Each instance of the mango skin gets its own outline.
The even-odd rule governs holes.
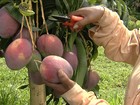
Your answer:
[[[40,73],[43,79],[46,81],[53,83],[58,83],[60,82],[58,77],[57,74],[58,70],[60,70],[60,69],[64,71],[69,78],[71,78],[73,74],[73,70],[71,66],[68,61],[67,61],[63,58],[59,56],[51,55],[46,57],[45,57],[42,62],[40,66]]]
[[[53,55],[62,56],[63,54],[63,45],[61,41],[56,35],[50,34],[45,34],[43,35],[42,35],[38,38],[37,43],[37,47],[40,52],[42,55],[43,56],[45,57],[49,55]]]
[[[20,38],[20,37],[22,33],[22,38],[26,39],[30,41],[31,41],[30,33],[29,32],[28,28],[24,27],[23,28],[22,30],[20,34],[20,31],[17,33],[13,39],[14,40]]]
[[[28,64],[32,57],[32,47],[31,43],[26,39],[21,38],[17,39],[10,43],[5,52],[5,60],[8,67],[13,70],[18,70],[22,68]]]
[[[98,73],[94,70],[92,70],[90,69],[87,74],[87,80],[86,78],[85,88],[90,91],[91,90],[99,83],[100,77]]]
[[[73,46],[72,52],[75,53],[76,57],[77,55],[77,49],[75,43]]]
[[[3,38],[9,38],[15,35],[15,34],[18,30],[20,26],[20,23],[19,23],[11,16],[10,15],[6,9],[4,8],[6,7],[2,7],[0,10],[0,36]]]
[[[67,52],[64,52],[63,57],[65,59],[70,63],[74,71],[75,69],[76,71],[78,64],[78,60],[77,55],[73,52],[69,51],[65,51]]]

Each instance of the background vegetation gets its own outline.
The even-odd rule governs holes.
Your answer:
[[[97,94],[98,98],[102,98],[107,100],[111,105],[123,105],[124,95],[127,82],[127,81],[132,69],[132,67],[128,65],[127,64],[114,62],[105,57],[103,48],[99,46],[98,50],[99,52],[98,56],[94,62],[93,60],[91,64],[99,74],[100,76],[99,88],[99,92]],[[0,61],[0,105],[28,105],[29,99],[29,91],[28,82],[27,69],[25,68],[21,69],[23,70],[13,72],[8,69],[3,58],[1,58]],[[140,27],[140,12],[139,14],[140,8],[140,0],[87,0],[90,4],[91,5],[98,5],[98,4],[107,6],[109,8],[119,13],[121,19],[123,20],[125,24],[129,29],[138,28]],[[1,1],[5,1],[7,0],[3,0]],[[50,104],[53,105],[53,103]],[[63,103],[59,104],[62,105],[62,104]]]
[[[99,54],[97,58],[92,64],[99,74],[101,78],[99,83],[99,87],[100,87],[98,96],[101,98],[106,99],[110,104],[111,105],[123,105],[124,101],[124,96],[126,87],[128,80],[128,78],[132,70],[132,67],[129,65],[124,63],[118,62],[114,62],[105,57],[104,52],[103,54],[104,49],[101,47],[99,47],[98,50],[99,50]]]

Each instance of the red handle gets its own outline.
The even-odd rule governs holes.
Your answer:
[[[72,15],[70,18],[71,18],[70,22],[67,21],[62,24],[65,26],[69,26],[67,27],[73,28],[74,24],[77,22],[82,20],[83,18],[84,17]]]

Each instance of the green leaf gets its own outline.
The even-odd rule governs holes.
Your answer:
[[[68,13],[70,12],[70,7],[68,2],[66,1],[68,0],[63,0],[63,2]]]
[[[32,30],[35,31],[41,31],[41,29],[36,27],[32,27]]]
[[[33,3],[38,3],[38,0],[32,0]]]
[[[60,13],[62,13],[63,7],[60,2],[60,0],[55,0],[55,3],[57,8]]]
[[[29,9],[29,5],[27,3],[23,2],[24,3],[20,3],[19,8],[20,13],[24,16],[31,16],[35,14],[35,12],[34,11]]]
[[[89,0],[87,1],[91,4],[95,4],[98,0]],[[105,0],[101,0],[103,1]]]
[[[0,7],[1,7],[6,4],[9,3],[9,0],[0,0]]]
[[[35,14],[35,12],[31,10],[28,10],[24,11],[20,9],[20,13],[24,16],[31,16]]]
[[[83,87],[84,79],[86,75],[88,69],[87,64],[87,62],[86,51],[81,38],[79,37],[77,37],[76,40],[76,44],[78,59],[78,66],[76,70],[76,75],[75,79],[74,79],[76,83],[77,83],[82,87]]]
[[[23,84],[25,85],[21,85],[21,86],[17,88],[20,89],[24,89],[28,87],[30,85],[28,84]]]
[[[136,23],[136,27],[139,28],[140,28],[140,20],[137,20]]]
[[[71,34],[69,36],[68,42],[70,51],[72,51],[73,46],[76,38],[77,36],[77,32],[71,32]]]

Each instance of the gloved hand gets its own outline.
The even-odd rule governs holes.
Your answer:
[[[69,78],[63,71],[64,70],[59,70],[58,73],[58,78],[60,79],[60,83],[58,84],[51,83],[49,82],[45,82],[45,84],[53,89],[54,89],[55,94],[60,95],[64,94],[66,92],[72,88],[74,86],[75,82],[70,79]]]
[[[84,17],[82,18],[85,18],[80,21],[76,22],[73,28],[74,29],[79,29],[80,27],[80,29],[86,25],[92,23],[93,24],[98,22],[99,20],[103,15],[104,11],[104,7],[100,6],[94,6],[90,7],[84,7],[70,13],[69,16],[71,17],[73,15],[80,16]]]

